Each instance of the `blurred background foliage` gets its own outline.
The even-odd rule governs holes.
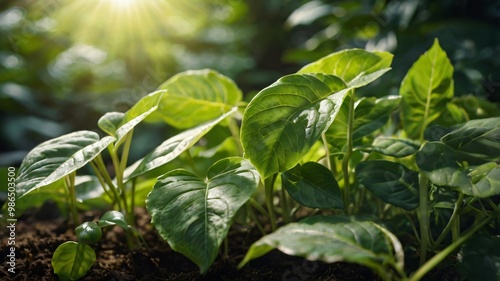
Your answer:
[[[107,111],[125,111],[144,95],[153,91],[163,82],[178,72],[190,69],[212,68],[232,78],[244,92],[248,101],[254,94],[283,75],[295,72],[304,64],[336,51],[348,48],[388,51],[395,54],[392,71],[359,94],[369,96],[397,94],[402,79],[413,62],[430,46],[436,36],[455,67],[455,96],[466,98],[470,95],[498,103],[500,92],[500,1],[488,0],[389,1],[269,0],[36,0],[3,0],[0,4],[0,142],[0,166],[18,166],[27,152],[42,141],[76,130],[97,130],[97,120]],[[143,132],[134,136],[144,151],[136,151],[138,158],[170,134],[164,125],[151,125],[137,128]]]

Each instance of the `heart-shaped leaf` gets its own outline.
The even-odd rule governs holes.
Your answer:
[[[321,136],[333,121],[348,91],[347,87],[341,79],[335,76],[319,74],[293,74],[282,78],[267,88],[258,93],[247,106],[243,118],[241,132],[241,140],[246,156],[255,166],[264,179],[275,173],[287,171],[299,163],[301,158]]]
[[[116,130],[120,127],[120,123],[121,123],[124,117],[125,113],[119,112],[107,112],[109,113],[105,113],[98,121],[98,124],[99,128],[111,136],[115,136],[115,134]]]
[[[417,60],[410,69],[402,82],[400,89],[400,94],[402,97],[402,102],[401,117],[404,130],[411,139],[423,138],[424,130],[430,123],[438,118],[446,109],[446,103],[450,101],[454,94],[453,73],[453,67],[446,54],[441,48],[436,38],[432,47]]]
[[[311,208],[334,208],[343,209],[344,207],[340,188],[331,171],[319,163],[313,162],[308,162],[302,165],[299,164],[292,169],[283,173],[282,178],[283,187],[287,190],[291,197],[301,204]]]
[[[204,69],[188,71],[175,75],[159,87],[159,89],[168,91],[163,97],[159,105],[159,111],[166,122],[175,127],[180,128],[190,128],[213,119],[231,110],[242,99],[242,92],[232,80],[213,70]]]
[[[316,61],[303,67],[298,73],[321,73],[334,75],[341,78],[349,87],[358,88],[368,84],[380,77],[386,72],[390,70],[390,66],[392,62],[393,55],[386,52],[371,52],[361,49],[349,49],[347,50],[339,51]]]
[[[255,191],[259,182],[258,173],[248,160],[237,157],[223,159],[217,162],[209,169],[206,181],[201,180],[195,175],[185,170],[175,170],[167,173],[160,177],[148,197],[146,203],[147,208],[152,217],[152,222],[161,235],[175,251],[182,253],[199,266],[201,273],[205,273],[216,258],[218,250],[231,225],[232,219],[236,212],[252,195]]]
[[[174,159],[192,146],[202,137],[212,129],[212,128],[237,110],[237,107],[234,108],[216,119],[187,130],[177,135],[172,137],[165,141],[142,159],[130,166],[125,172],[125,176],[128,180],[134,177],[136,177],[161,166],[164,165]]]
[[[126,231],[129,227],[124,215],[120,212],[112,210],[113,211],[108,211],[99,219],[97,223],[100,227],[104,227],[117,225],[119,226]]]
[[[89,131],[77,131],[42,143],[29,152],[21,164],[19,171],[19,175],[16,180],[18,196],[21,197],[37,189],[48,185],[58,180],[82,167],[98,155],[109,145],[116,139],[110,136],[105,137],[99,140],[97,133]]]
[[[245,257],[239,265],[240,268],[251,260],[259,257],[274,249],[278,249],[288,255],[300,256],[310,260],[318,260],[330,263],[337,262],[348,262],[360,264],[369,267],[385,278],[382,279],[390,280],[391,268],[402,272],[403,264],[403,251],[402,246],[396,237],[383,227],[367,219],[343,216],[313,216],[296,223],[291,223],[280,228],[275,232],[263,237],[251,246]]]
[[[382,200],[395,206],[403,208],[407,210],[413,210],[419,206],[418,173],[407,168],[401,164],[384,160],[373,160],[360,163],[356,168],[356,175],[360,183]]]
[[[60,245],[55,251],[51,261],[54,273],[58,275],[59,279],[63,281],[70,280],[76,280],[84,276],[94,263],[96,259],[95,251],[87,244],[69,241]]]

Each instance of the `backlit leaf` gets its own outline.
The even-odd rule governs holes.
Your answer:
[[[412,66],[403,80],[400,89],[400,94],[402,97],[402,105],[401,116],[403,127],[409,138],[415,139],[422,138],[426,127],[440,116],[446,109],[446,103],[450,101],[454,94],[453,73],[453,68],[446,54],[441,48],[436,38],[432,47],[419,58]]]
[[[256,189],[259,182],[258,173],[248,160],[237,157],[223,159],[217,162],[209,169],[207,178],[205,181],[188,171],[179,169],[167,173],[160,177],[148,197],[146,203],[147,208],[152,217],[152,222],[160,234],[174,250],[183,254],[199,266],[201,273],[205,273],[216,258],[219,247],[227,234],[236,211],[250,198]]]
[[[159,105],[159,111],[166,122],[175,127],[180,128],[190,128],[216,118],[232,109],[242,98],[242,92],[232,80],[213,70],[204,69],[188,71],[175,75],[159,87],[160,90],[167,90]]]

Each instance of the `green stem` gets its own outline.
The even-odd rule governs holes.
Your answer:
[[[479,223],[475,224],[465,235],[459,238],[447,247],[437,254],[430,259],[424,264],[410,277],[409,281],[417,281],[424,277],[425,273],[426,274],[445,259],[449,255],[469,239],[478,231],[491,221],[493,217],[488,217]]]
[[[110,145],[109,150],[112,162],[115,170],[118,192],[119,196],[120,195],[123,206],[123,211],[125,212],[125,216],[128,218],[129,211],[127,205],[126,194],[124,185],[123,180],[123,170],[120,169],[121,165],[119,160],[118,157],[116,149],[113,145]]]
[[[97,166],[95,162],[93,161],[90,162],[90,163],[93,170],[104,191],[107,195],[109,198],[113,200],[112,205],[114,205],[117,203],[113,197],[114,196],[110,193],[112,192],[106,188],[106,184],[104,179]]]
[[[287,193],[284,187],[281,187],[281,194],[280,192],[281,197],[283,222],[287,224],[291,222],[290,210],[287,198]]]
[[[119,198],[118,192],[114,184],[113,183],[111,178],[108,173],[101,155],[99,154],[98,156],[94,158],[97,168],[100,172],[103,177],[103,178],[106,183],[110,188],[113,193],[114,197],[114,201],[118,204],[118,208],[121,210],[123,209],[121,201]]]
[[[250,217],[257,227],[262,235],[263,236],[267,235],[259,220],[253,209],[251,204],[247,204],[247,210]]]
[[[321,135],[324,146],[325,151],[326,155],[327,168],[331,171],[333,172],[332,167],[332,165],[330,157],[331,157],[325,132],[324,131]]]
[[[425,264],[428,248],[430,244],[429,228],[428,205],[428,180],[426,176],[420,173],[419,178],[419,210],[418,208],[419,216],[418,216],[420,227],[420,265]]]
[[[242,155],[244,154],[244,150],[241,143],[240,138],[240,134],[238,126],[235,119],[233,118],[228,118],[229,129],[231,133],[231,134],[236,141],[238,146],[238,149],[240,153],[240,155]]]
[[[353,137],[354,116],[354,112],[355,98],[354,91],[353,89],[350,96],[349,109],[348,121],[347,128],[347,141],[346,139],[347,146],[347,150],[344,156],[342,163],[342,171],[344,179],[344,199],[345,213],[350,214],[351,203],[350,200],[350,185],[349,162],[352,155],[353,149],[353,142],[352,135]]]
[[[452,226],[456,224],[456,220],[458,220],[458,214],[462,206],[464,195],[462,192],[459,192],[459,196],[456,202],[455,203],[454,209],[449,221],[445,228],[443,230],[441,234],[438,238],[435,243],[435,246],[437,246],[441,244],[441,243],[447,235],[452,228]]]
[[[65,182],[69,193],[70,201],[70,208],[73,222],[77,227],[80,223],[78,216],[78,213],[76,204],[77,204],[75,188],[75,182],[76,172],[71,173],[65,177]]]
[[[273,194],[275,181],[277,177],[277,174],[274,174],[272,177],[265,180],[265,190],[266,198],[265,198],[267,209],[269,216],[271,227],[272,232],[274,232],[277,228],[276,217],[274,209],[273,202],[274,197]]]

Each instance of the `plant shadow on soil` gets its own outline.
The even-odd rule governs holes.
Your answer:
[[[229,234],[229,258],[223,259],[220,254],[206,275],[200,275],[198,267],[183,255],[172,250],[150,223],[150,218],[145,209],[137,208],[137,226],[148,244],[148,248],[129,251],[126,244],[125,232],[117,227],[105,230],[99,243],[93,246],[96,252],[97,260],[82,280],[86,281],[113,280],[119,281],[138,280],[287,280],[292,281],[315,280],[380,280],[370,269],[356,264],[340,263],[327,264],[322,262],[312,261],[286,255],[276,250],[252,261],[241,269],[237,270],[237,265],[243,258],[251,244],[260,238],[260,233],[254,229],[248,229],[234,225]],[[58,246],[67,241],[75,241],[74,226],[68,226],[68,221],[55,214],[53,209],[48,211],[42,208],[34,213],[21,217],[16,224],[16,274],[8,273],[6,264],[7,246],[0,249],[0,258],[2,266],[0,270],[0,280],[58,280],[51,267],[51,257]],[[96,221],[102,213],[86,212],[81,217],[82,221]],[[2,245],[6,245],[6,228],[1,229]]]

